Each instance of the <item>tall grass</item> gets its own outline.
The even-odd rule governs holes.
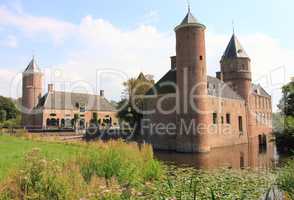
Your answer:
[[[5,139],[12,139],[7,143],[13,144],[12,140],[19,146],[28,146],[24,148],[27,152],[22,160],[18,162],[18,167],[10,173],[0,184],[0,200],[9,200],[13,199],[20,200],[63,200],[67,199],[71,200],[118,199],[129,200],[138,199],[163,199],[172,200],[179,199],[183,200],[206,199],[228,200],[237,199],[259,199],[275,182],[275,174],[268,172],[254,171],[244,170],[240,171],[228,170],[202,171],[191,168],[179,168],[172,166],[167,166],[154,159],[151,146],[147,145],[141,148],[132,143],[128,144],[121,141],[110,141],[106,143],[101,142],[83,143],[82,142],[70,144],[42,141],[29,139],[9,138],[0,138],[0,143],[5,144]],[[290,197],[293,192],[293,165],[289,165],[289,168],[285,168],[285,172],[279,174],[279,186],[289,193]],[[9,152],[1,151],[9,156]]]
[[[13,172],[0,186],[0,199],[37,199],[41,200],[50,199],[107,199],[130,199],[130,197],[138,195],[137,189],[143,186],[146,181],[150,181],[159,180],[161,175],[161,166],[153,157],[151,147],[147,145],[141,150],[134,144],[128,144],[118,141],[119,142],[100,143],[96,143],[89,145],[81,144],[80,153],[75,157],[66,162],[62,162],[57,160],[51,160],[42,154],[40,149],[35,149],[26,155],[24,162],[19,169]]]

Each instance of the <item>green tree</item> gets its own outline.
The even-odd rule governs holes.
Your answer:
[[[280,110],[279,114],[279,118],[273,118],[274,122],[274,130],[275,130],[278,147],[284,147],[282,148],[288,150],[289,148],[294,150],[294,80],[282,87],[283,96],[279,103],[278,107]]]
[[[143,73],[139,73],[141,74],[136,78],[131,78],[123,83],[124,88],[122,100],[118,103],[118,110],[119,108],[118,116],[120,119],[128,123],[131,127],[135,127],[135,126],[140,124],[140,121],[142,117],[142,111],[143,107],[144,95],[153,87],[154,83],[153,76],[151,75],[143,75]]]
[[[3,122],[7,120],[16,119],[19,114],[19,112],[16,107],[15,104],[12,99],[1,96],[0,97],[0,122]]]

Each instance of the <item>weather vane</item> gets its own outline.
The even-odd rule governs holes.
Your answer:
[[[190,12],[190,1],[188,0],[187,1],[188,12]]]
[[[33,48],[32,53],[32,57],[34,60],[35,56],[35,50]]]
[[[233,34],[235,34],[235,27],[234,20],[232,20],[232,26]]]

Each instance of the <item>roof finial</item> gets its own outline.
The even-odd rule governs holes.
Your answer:
[[[35,52],[36,51],[32,50],[32,60],[35,60]]]
[[[187,0],[188,12],[189,14],[191,11],[190,2],[191,1]]]
[[[235,36],[235,27],[234,20],[232,20],[232,27],[233,33]]]

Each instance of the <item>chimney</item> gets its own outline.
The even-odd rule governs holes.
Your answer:
[[[48,92],[53,92],[54,88],[54,85],[52,84],[48,84]]]
[[[171,62],[171,70],[175,70],[176,68],[176,56],[172,56],[171,58],[170,56]]]
[[[100,90],[100,96],[103,97],[104,97],[104,90]]]
[[[217,78],[222,81],[223,81],[223,73],[221,72],[216,72],[216,78]]]

